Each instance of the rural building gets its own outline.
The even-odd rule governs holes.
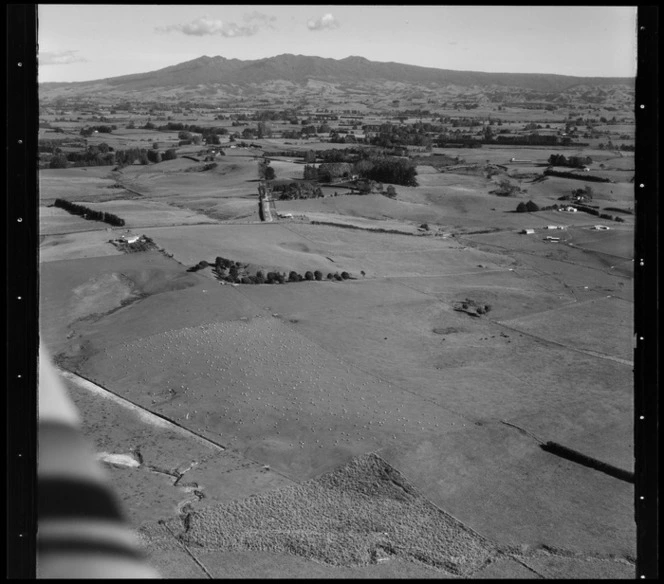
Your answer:
[[[522,234],[534,234],[535,232],[535,230],[531,228],[526,228],[521,231]]]

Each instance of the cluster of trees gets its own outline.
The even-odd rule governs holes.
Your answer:
[[[171,122],[157,127],[152,122],[148,122],[144,127],[146,129],[155,129],[159,131],[177,131],[179,139],[185,141],[190,140],[194,143],[198,143],[202,140],[205,140],[207,144],[220,144],[219,135],[225,135],[229,133],[226,127],[208,127],[191,124],[186,124],[178,122]],[[193,135],[199,133],[201,137]]]
[[[276,176],[274,168],[270,166],[270,161],[267,159],[261,159],[258,164],[258,176],[260,180],[275,180]]]
[[[85,150],[77,152],[71,152],[66,155],[67,160],[74,163],[74,166],[94,166],[113,165],[115,162],[115,154],[112,147],[105,143],[97,145],[91,145]]]
[[[282,131],[282,137],[283,139],[292,140],[297,140],[302,138],[302,135],[300,131],[296,130],[286,130]]]
[[[81,151],[64,154],[58,149],[54,149],[54,154],[49,163],[49,168],[67,168],[72,162],[74,167],[91,166],[116,165],[122,167],[133,164],[137,161],[146,166],[149,162],[156,163],[177,158],[176,149],[170,149],[163,153],[156,150],[150,150],[135,148],[115,151],[105,143],[97,145],[92,145]]]
[[[331,182],[340,179],[349,179],[353,173],[353,164],[346,162],[332,162],[320,164],[317,169],[310,166],[305,166],[304,175],[305,180],[310,177],[313,180],[317,180],[321,182]]]
[[[348,180],[354,175],[365,180],[362,182],[368,184],[372,182],[397,184],[405,186],[417,186],[416,176],[417,176],[416,166],[411,160],[401,157],[393,157],[381,155],[376,155],[365,158],[363,157],[355,162],[323,162],[317,168],[305,164],[304,173],[304,179],[325,182],[332,182],[339,179]],[[391,193],[394,197],[397,193]],[[382,188],[378,189],[382,192]]]
[[[279,193],[279,200],[285,200],[302,199],[323,197],[322,189],[310,181],[286,181],[271,185],[273,193]]]
[[[584,157],[578,156],[574,156],[566,157],[562,154],[551,154],[548,160],[549,165],[554,166],[562,166],[574,168],[583,168],[592,163],[592,158],[588,156]]]
[[[360,177],[375,181],[401,185],[404,186],[418,186],[416,179],[417,173],[415,164],[411,160],[398,157],[377,156],[358,161],[354,166],[355,173]]]
[[[529,212],[536,212],[540,210],[540,207],[531,200],[525,203],[521,202],[517,205],[516,212],[520,213]]]
[[[237,262],[221,257],[217,257],[213,269],[219,279],[233,283],[252,284],[282,284],[288,282],[313,281],[323,281],[323,274],[320,270],[312,271],[306,271],[303,275],[291,270],[288,274],[274,271],[266,272],[262,270],[258,270],[254,275],[247,272],[248,265]],[[352,277],[347,271],[342,272],[330,273],[326,276],[328,280],[346,280]],[[201,261],[195,266],[187,271],[196,271],[209,266],[209,262]]]
[[[477,316],[481,315],[486,314],[491,311],[492,307],[490,304],[480,303],[472,299],[466,298],[464,301],[460,302],[455,305],[454,310],[465,312],[473,316]]]
[[[117,129],[117,125],[100,125],[96,126],[85,127],[80,130],[80,135],[87,137],[92,135],[95,131],[101,133],[112,133],[113,129]]]
[[[592,201],[594,193],[592,187],[586,185],[586,187],[572,190],[571,194],[560,196],[558,200],[570,200],[582,202],[587,201]]]
[[[517,193],[521,192],[521,188],[507,179],[501,179],[498,184],[499,184],[498,188],[491,192],[499,196],[513,196]]]
[[[115,152],[115,162],[120,169],[125,166],[132,165],[137,159],[141,165],[146,165],[150,162],[157,163],[163,161],[172,160],[178,158],[175,149],[169,149],[162,153],[156,150],[150,150],[135,148],[124,150],[119,150]]]
[[[623,143],[618,146],[614,145],[610,140],[607,144],[601,143],[598,146],[599,149],[602,150],[606,149],[611,150],[617,149],[623,151],[635,151],[635,144],[627,144]]]
[[[61,152],[61,148],[64,143],[60,140],[40,140],[38,144],[38,153],[52,153],[56,154]],[[80,145],[82,147],[85,145],[81,142]]]
[[[114,226],[124,226],[126,221],[113,214],[94,210],[81,205],[76,204],[69,201],[57,198],[54,203],[54,206],[61,208],[75,215],[81,216],[85,219],[91,220],[102,221]]]
[[[317,153],[317,157],[323,162],[329,163],[342,162],[354,162],[362,158],[368,158],[369,154],[367,150],[360,148],[348,148],[340,149],[334,148],[327,150],[322,150]]]
[[[556,135],[541,135],[537,133],[532,133],[528,135],[523,135],[511,136],[499,135],[494,138],[484,139],[484,143],[490,144],[492,143],[514,145],[543,146],[554,146],[559,145],[564,146],[572,144],[572,140],[569,136],[559,137]],[[588,144],[576,143],[574,145],[586,145]]]
[[[430,124],[419,124],[410,125],[402,125],[382,124],[376,136],[369,138],[368,143],[383,147],[391,147],[403,145],[409,145],[427,147],[432,146],[432,138],[427,134],[432,129],[426,129],[427,126],[431,128],[442,129],[438,126],[433,126]]]
[[[115,161],[115,154],[112,148],[103,143],[98,145],[92,145],[82,151],[72,152],[65,154],[57,147],[53,149],[54,154],[49,163],[49,168],[67,168],[71,162],[74,167],[114,165]]]
[[[354,144],[360,142],[355,135],[340,130],[330,132],[329,136],[329,140],[331,143],[346,144]]]
[[[284,150],[280,151],[270,151],[271,156],[288,157],[297,158],[302,157],[302,152],[298,150]]]

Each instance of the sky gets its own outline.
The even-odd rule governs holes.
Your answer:
[[[83,81],[157,70],[206,55],[251,60],[288,53],[338,59],[358,55],[373,61],[392,62],[454,70],[523,73],[548,73],[577,76],[628,77],[636,75],[636,6],[465,6],[317,5],[45,5],[38,5],[39,82]]]

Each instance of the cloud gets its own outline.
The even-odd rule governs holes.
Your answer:
[[[259,30],[260,26],[257,24],[240,25],[230,22],[226,23],[221,20],[205,16],[184,24],[171,25],[164,27],[157,27],[155,31],[165,33],[175,31],[191,36],[199,36],[218,35],[226,37],[254,36]]]
[[[274,29],[275,27],[271,24],[278,19],[274,16],[268,15],[255,10],[252,12],[244,15],[243,18],[244,22],[253,23],[260,26],[261,25]]]
[[[315,31],[338,28],[340,25],[339,21],[335,19],[335,17],[329,13],[315,20],[310,20],[307,22],[307,26],[310,30]]]
[[[73,50],[68,51],[52,52],[38,52],[38,59],[39,65],[63,65],[88,61],[84,58],[75,54],[79,51]]]

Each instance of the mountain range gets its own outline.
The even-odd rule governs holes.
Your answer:
[[[503,92],[518,94],[529,93],[549,100],[568,92],[580,92],[605,93],[612,90],[631,90],[634,85],[634,78],[577,77],[549,74],[521,73],[496,73],[450,70],[416,66],[392,62],[375,62],[355,55],[340,60],[310,56],[283,54],[273,57],[246,61],[218,56],[212,57],[206,56],[150,72],[81,82],[40,84],[40,92],[45,97],[70,96],[106,96],[134,98],[173,97],[251,96],[267,92],[271,94],[305,94],[309,93],[334,95],[356,91],[361,93],[379,90],[400,92],[418,90],[426,94],[453,93],[457,94]]]

